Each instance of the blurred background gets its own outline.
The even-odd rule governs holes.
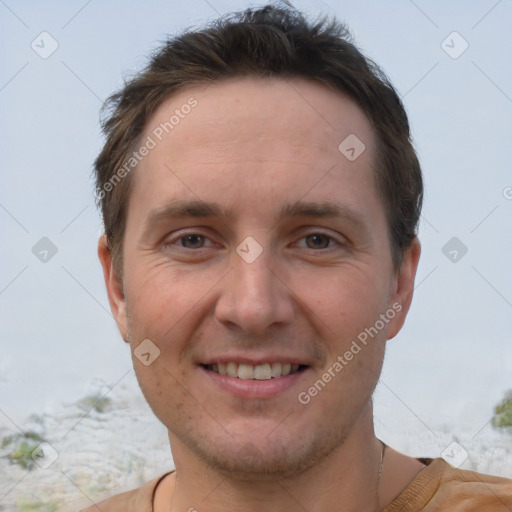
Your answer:
[[[1,116],[0,219],[3,247],[0,269],[0,511],[34,510],[57,511],[90,504],[103,496],[131,488],[173,467],[165,431],[145,404],[137,386],[127,345],[122,340],[111,317],[95,246],[103,228],[93,198],[92,164],[103,143],[99,127],[101,102],[147,62],[147,55],[171,34],[202,24],[228,12],[264,4],[237,0],[144,1],[0,1],[0,106]],[[512,434],[494,424],[507,424],[495,409],[512,387],[512,67],[512,4],[511,0],[435,1],[294,0],[293,4],[310,16],[334,15],[348,24],[360,49],[383,68],[401,95],[408,112],[425,179],[426,196],[420,232],[423,248],[412,309],[401,335],[389,342],[383,374],[375,396],[376,434],[393,447],[414,456],[444,457],[456,466],[512,477]]]

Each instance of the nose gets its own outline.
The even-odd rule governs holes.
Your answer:
[[[267,251],[263,252],[256,260],[249,263],[237,254],[233,254],[233,266],[223,282],[223,287],[215,308],[215,316],[218,321],[232,328],[237,327],[247,334],[258,335],[265,335],[270,327],[279,324],[284,325],[293,321],[294,313],[292,292],[286,285],[285,276],[280,276],[275,265],[271,269],[271,258]]]

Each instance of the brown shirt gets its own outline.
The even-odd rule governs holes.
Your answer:
[[[454,468],[440,458],[435,459],[417,459],[427,465],[389,506],[385,508],[382,512],[493,512],[512,512],[512,480]],[[149,512],[153,512],[153,498],[157,485],[167,475],[164,475],[149,482],[137,489],[117,495],[81,511],[83,512]]]

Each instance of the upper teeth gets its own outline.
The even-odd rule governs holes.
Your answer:
[[[299,365],[287,363],[268,363],[256,365],[244,364],[240,364],[233,362],[221,363],[208,365],[208,368],[215,372],[232,377],[248,380],[256,379],[257,380],[267,380],[273,378],[289,375],[292,372],[299,370]]]

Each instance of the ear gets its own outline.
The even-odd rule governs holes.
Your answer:
[[[415,278],[421,251],[421,246],[419,241],[416,237],[404,254],[402,264],[394,279],[392,292],[390,298],[390,302],[389,307],[397,313],[393,319],[388,323],[388,339],[394,338],[402,328],[409,310],[412,301],[414,289]]]
[[[126,304],[123,289],[122,281],[117,275],[114,269],[111,250],[106,235],[102,235],[98,242],[98,255],[103,269],[103,273],[111,310],[120,332],[124,340],[128,342],[128,330],[126,310]]]

